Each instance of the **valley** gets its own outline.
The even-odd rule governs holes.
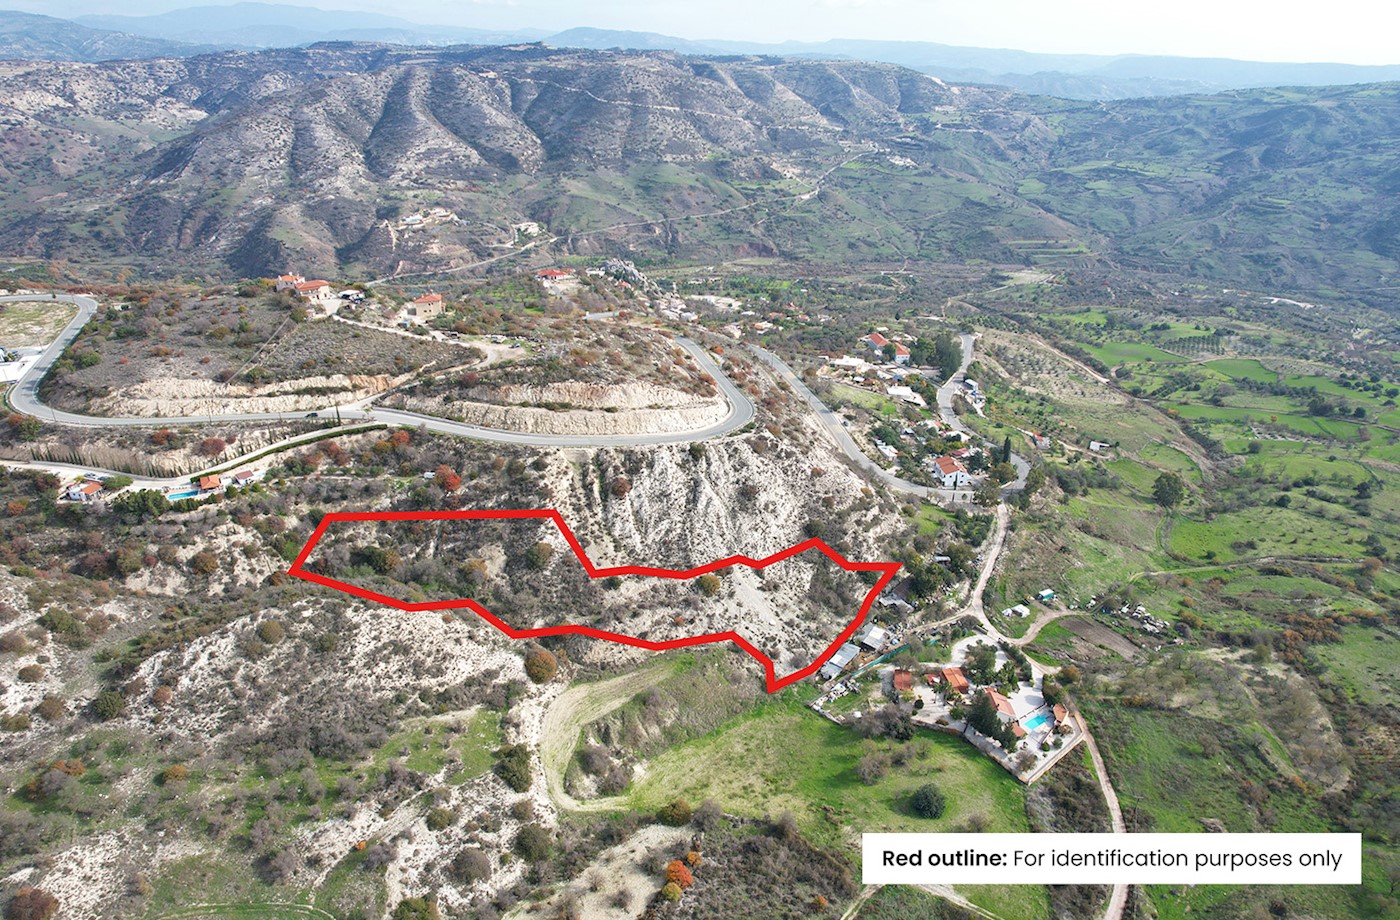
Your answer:
[[[54,897],[57,918],[805,917],[1368,918],[1394,914],[1400,866],[1394,655],[1400,636],[1400,353],[1395,322],[1394,85],[1311,87],[1084,103],[943,81],[887,63],[517,45],[432,48],[340,42],[131,60],[0,63],[6,156],[0,174],[0,328],[7,419],[0,431],[0,898]],[[1349,832],[1365,837],[1361,886],[861,886],[860,834],[879,832]]]

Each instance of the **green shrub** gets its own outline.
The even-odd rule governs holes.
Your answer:
[[[515,792],[525,792],[530,788],[532,780],[530,766],[530,751],[524,744],[503,746],[497,753],[498,761],[496,768],[497,773]]]
[[[657,813],[657,820],[661,823],[672,826],[682,826],[690,822],[693,814],[692,808],[686,800],[678,798],[661,807]]]
[[[915,814],[926,819],[935,819],[941,817],[946,807],[946,798],[936,785],[930,783],[922,786],[916,791],[911,799],[911,807]]]
[[[99,694],[95,699],[92,705],[93,711],[99,718],[105,721],[117,718],[125,712],[125,700],[119,692],[108,690]]]
[[[541,825],[536,823],[523,826],[517,835],[514,844],[514,850],[523,858],[532,863],[539,862],[547,858],[550,853],[552,842],[549,832]]]
[[[452,809],[444,807],[439,807],[431,810],[426,819],[426,823],[428,828],[433,831],[439,831],[445,829],[451,825],[455,819],[456,813]]]

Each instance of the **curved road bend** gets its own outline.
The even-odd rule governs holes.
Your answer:
[[[807,401],[817,418],[830,433],[849,458],[874,478],[896,491],[926,499],[949,495],[954,490],[938,490],[905,480],[875,463],[855,442],[840,417],[810,390],[790,366],[775,354],[757,345],[749,345],[750,350],[788,383]],[[963,362],[959,369],[938,391],[938,403],[941,417],[946,424],[975,438],[981,438],[965,426],[954,411],[952,401],[955,384],[960,382],[972,360],[973,335],[962,333]],[[1010,459],[1017,472],[1017,479],[1001,487],[1003,495],[1022,490],[1025,485],[1030,464],[1014,453]]]
[[[338,411],[342,421],[370,420],[491,442],[541,447],[592,447],[653,446],[709,439],[737,431],[755,418],[754,404],[724,373],[706,351],[691,339],[677,335],[674,341],[694,359],[702,371],[712,376],[730,408],[726,418],[705,428],[686,431],[638,435],[556,435],[506,431],[401,410],[365,408],[363,402],[346,406],[326,406],[320,413]],[[295,417],[297,413],[233,413],[151,417],[100,417],[58,410],[44,404],[37,393],[41,380],[96,312],[97,300],[87,296],[62,294],[52,299],[29,294],[0,298],[0,302],[41,301],[47,299],[78,305],[78,314],[11,389],[8,399],[16,411],[53,423],[77,427],[148,427],[152,425],[199,425],[277,421]]]

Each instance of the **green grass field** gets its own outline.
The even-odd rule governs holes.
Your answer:
[[[680,795],[693,803],[712,797],[730,812],[760,816],[792,811],[805,832],[819,843],[844,846],[852,833],[878,832],[949,831],[976,813],[987,817],[992,831],[1026,831],[1023,788],[1008,773],[959,738],[922,730],[912,744],[927,746],[928,756],[891,769],[876,785],[864,785],[854,771],[867,746],[852,729],[836,725],[805,708],[792,694],[783,694],[758,706],[715,731],[668,750],[647,764],[644,778],[628,793],[631,806],[650,811]],[[907,798],[927,781],[939,785],[949,801],[947,812],[936,821],[916,817],[907,809]]]
[[[1343,628],[1341,644],[1317,645],[1311,653],[1326,669],[1320,679],[1326,685],[1335,686],[1359,701],[1372,706],[1393,706],[1400,698],[1400,669],[1396,665],[1397,640],[1375,628],[1357,625]]]
[[[1227,377],[1234,379],[1244,379],[1267,383],[1277,382],[1278,374],[1263,366],[1257,359],[1221,359],[1208,362],[1203,366]]]
[[[1188,362],[1185,358],[1168,352],[1149,344],[1138,342],[1110,342],[1100,345],[1085,345],[1086,350],[1109,366],[1148,362],[1160,364],[1182,364]]]
[[[885,416],[892,416],[898,414],[898,405],[890,398],[856,387],[841,383],[833,383],[832,388],[832,395],[838,401],[842,401],[862,407]]]

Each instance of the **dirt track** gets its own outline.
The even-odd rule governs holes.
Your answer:
[[[602,798],[584,802],[576,801],[564,788],[564,776],[578,743],[581,730],[587,724],[608,714],[671,674],[673,668],[662,659],[638,671],[595,683],[575,685],[557,697],[545,712],[541,724],[540,757],[547,792],[562,811],[603,811],[620,807],[620,798]]]

